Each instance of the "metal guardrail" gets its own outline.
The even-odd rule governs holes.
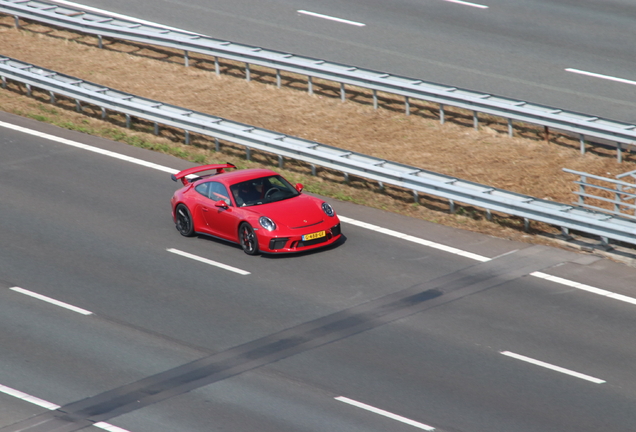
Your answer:
[[[577,205],[583,207],[604,213],[616,215],[636,220],[636,184],[577,171],[563,168],[563,172],[574,174],[579,176],[579,180],[573,183],[579,186],[578,190],[572,193],[578,196]],[[594,200],[600,205],[595,205],[589,204],[589,200]],[[631,173],[626,173],[616,177],[620,178],[633,174]],[[603,204],[611,206],[613,208],[601,207]]]
[[[615,143],[618,162],[622,161],[622,151],[636,146],[636,125],[503,97],[449,86],[362,68],[226,41],[184,31],[146,24],[37,0],[0,0],[0,13],[14,16],[18,27],[19,17],[98,36],[101,47],[102,37],[106,37],[183,50],[186,66],[188,62],[188,52],[195,52],[214,57],[217,75],[219,71],[218,57],[245,63],[246,79],[250,80],[250,64],[275,69],[279,86],[281,70],[307,76],[309,93],[313,92],[312,78],[318,78],[340,83],[341,98],[345,99],[345,84],[373,90],[374,104],[377,108],[377,91],[404,96],[407,115],[409,111],[409,97],[439,104],[440,122],[444,123],[444,106],[452,106],[473,111],[474,126],[478,127],[478,112],[508,119],[508,133],[513,134],[513,121],[542,126],[571,133],[579,136],[581,153],[585,153],[585,138],[590,137]]]
[[[586,209],[523,195],[369,156],[247,125],[126,93],[6,57],[0,57],[0,75],[3,87],[7,86],[7,79],[26,84],[28,94],[33,87],[49,92],[53,103],[57,94],[74,99],[79,111],[82,102],[101,107],[103,117],[111,110],[125,114],[128,125],[132,116],[155,123],[155,132],[160,124],[186,130],[186,141],[190,131],[214,138],[218,147],[219,139],[246,146],[247,151],[252,148],[278,155],[281,167],[285,157],[343,172],[346,176],[352,175],[412,190],[416,199],[420,193],[448,199],[453,210],[455,201],[485,209],[489,212],[495,211],[524,218],[527,225],[530,220],[542,222],[557,226],[566,231],[570,229],[599,236],[606,243],[608,238],[636,245],[636,221],[610,215],[591,212]]]

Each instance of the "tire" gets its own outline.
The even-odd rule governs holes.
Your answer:
[[[176,228],[182,236],[188,237],[192,237],[194,234],[194,227],[192,217],[190,212],[186,205],[182,204],[178,204],[175,210]]]
[[[254,255],[258,254],[258,240],[254,231],[252,227],[249,223],[243,222],[239,227],[238,236],[239,234],[239,243],[245,253],[249,255]]]

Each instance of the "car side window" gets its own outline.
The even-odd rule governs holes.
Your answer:
[[[231,206],[231,202],[229,198],[229,195],[225,186],[217,182],[209,182],[209,193],[208,197],[214,201],[222,200],[229,206]]]
[[[196,192],[206,197],[208,197],[209,185],[208,181],[200,184],[195,187]]]

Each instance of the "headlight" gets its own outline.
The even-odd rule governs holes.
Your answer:
[[[333,217],[335,213],[333,209],[329,203],[323,202],[322,205],[322,209],[328,216]]]
[[[259,217],[259,222],[262,227],[270,232],[277,228],[275,224],[270,218],[263,216]]]

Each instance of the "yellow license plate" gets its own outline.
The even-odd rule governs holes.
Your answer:
[[[304,241],[311,240],[323,237],[326,235],[326,231],[322,231],[314,233],[311,234],[303,235],[302,240]]]

